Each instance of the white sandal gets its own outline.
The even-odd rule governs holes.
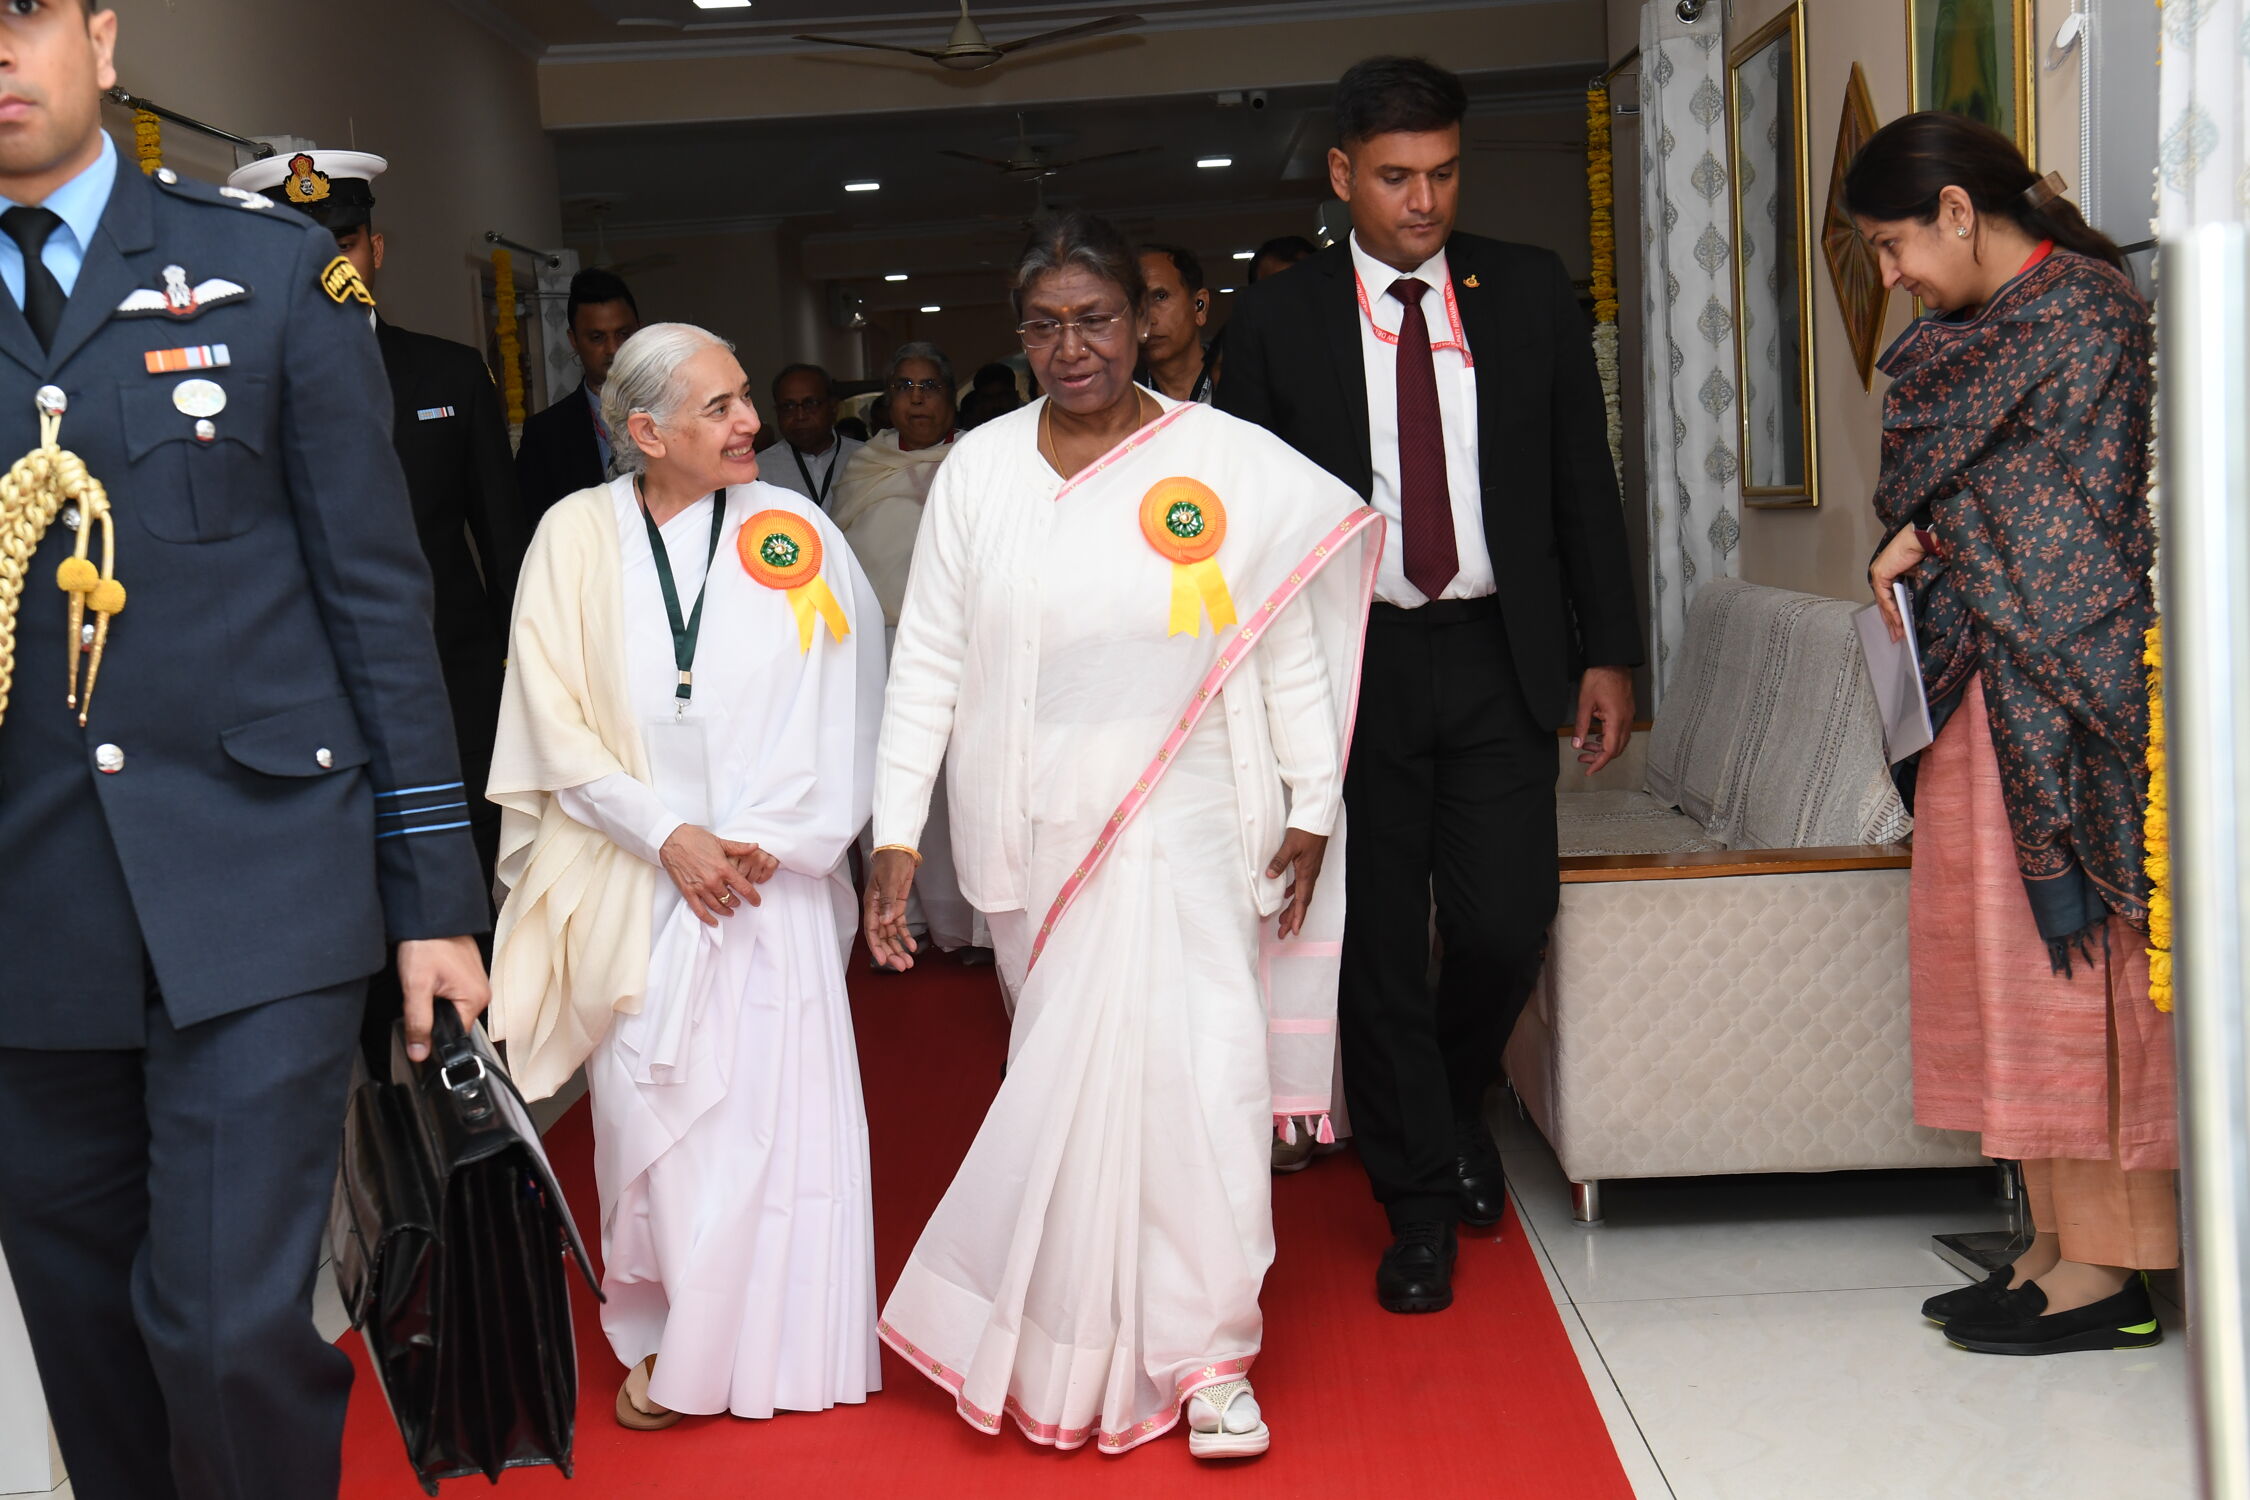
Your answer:
[[[1248,1380],[1237,1379],[1201,1387],[1189,1397],[1187,1415],[1190,1428],[1189,1446],[1192,1455],[1199,1458],[1225,1458],[1248,1457],[1264,1454],[1270,1446],[1270,1434]]]

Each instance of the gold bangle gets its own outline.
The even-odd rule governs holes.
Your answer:
[[[885,844],[875,847],[874,854],[889,851],[901,852],[909,856],[918,868],[923,864],[923,857],[921,853],[910,846],[902,844]]]

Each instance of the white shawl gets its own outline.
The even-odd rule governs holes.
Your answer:
[[[571,1077],[606,1031],[613,1013],[638,1013],[647,980],[654,868],[566,814],[552,793],[620,772],[646,782],[650,771],[624,679],[619,551],[609,489],[603,486],[579,491],[553,506],[534,537],[521,573],[488,795],[503,808],[498,878],[508,891],[495,934],[489,1022],[494,1039],[507,1041],[512,1076],[528,1099],[551,1095]]]

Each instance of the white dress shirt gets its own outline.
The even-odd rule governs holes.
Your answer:
[[[1385,546],[1375,590],[1378,601],[1409,608],[1430,602],[1405,576],[1400,477],[1396,339],[1405,315],[1405,306],[1388,291],[1405,274],[1432,287],[1421,303],[1430,333],[1447,463],[1447,481],[1454,519],[1459,570],[1441,597],[1452,601],[1493,594],[1496,584],[1483,526],[1478,443],[1476,374],[1466,335],[1453,316],[1448,298],[1451,276],[1443,250],[1410,273],[1403,273],[1367,254],[1353,232],[1349,243],[1366,310],[1359,319],[1368,404],[1373,481],[1370,503],[1391,522],[1392,533]]]
[[[785,439],[759,454],[759,478],[814,500],[824,511],[831,509],[835,496],[834,480],[851,454],[864,445],[858,441],[837,433],[827,450],[818,454],[804,454]]]

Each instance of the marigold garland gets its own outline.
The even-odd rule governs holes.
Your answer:
[[[525,419],[525,400],[519,327],[516,311],[516,285],[510,252],[503,248],[493,252],[496,329],[508,426],[519,429]]]
[[[1609,92],[1605,83],[1597,81],[1587,89],[1587,177],[1590,204],[1589,227],[1595,323],[1593,346],[1604,399],[1606,434],[1615,470],[1622,476],[1622,424],[1617,320],[1619,311],[1615,274],[1614,179]]]
[[[2159,1011],[2169,1012],[2173,1005],[2172,964],[2172,919],[2162,630],[2161,619],[2147,631],[2144,661],[2148,670],[2149,727],[2146,760],[2150,778],[2144,825],[2146,871],[2150,881],[2148,947],[2151,1000]]]
[[[162,167],[161,121],[155,114],[145,109],[136,109],[133,116],[135,133],[136,155],[140,167],[145,175],[152,175]]]

